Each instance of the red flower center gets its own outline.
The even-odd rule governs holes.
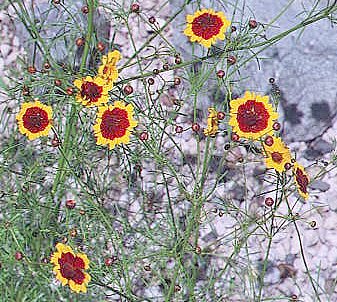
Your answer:
[[[103,74],[107,74],[109,70],[109,67],[107,66],[105,66],[103,70]]]
[[[33,133],[36,133],[42,131],[48,126],[49,122],[48,115],[46,111],[38,107],[31,107],[29,108],[28,108],[23,116],[23,126],[28,130]]]
[[[99,86],[96,84],[92,82],[84,82],[81,87],[81,94],[82,98],[84,98],[91,101],[89,102],[97,102],[98,100],[102,95],[103,87]]]
[[[85,274],[81,271],[85,268],[85,264],[82,258],[76,256],[76,258],[72,253],[68,252],[66,254],[62,253],[61,258],[58,260],[60,267],[61,276],[69,280],[73,280],[76,284],[82,284],[85,278]]]
[[[219,33],[222,26],[223,26],[223,22],[221,18],[216,15],[214,15],[207,13],[205,13],[195,18],[192,23],[192,30],[195,35],[207,40],[211,38]]]
[[[279,164],[282,162],[283,158],[282,154],[278,152],[273,152],[271,155],[273,161]]]
[[[243,104],[239,106],[237,114],[237,120],[239,127],[242,132],[250,132],[257,133],[267,128],[268,124],[268,120],[270,116],[267,110],[262,102],[257,102],[254,100],[248,100]]]
[[[301,169],[298,168],[297,167],[295,175],[297,184],[298,182],[299,188],[305,195],[307,192],[307,187],[309,183],[309,179],[308,178]]]
[[[101,133],[103,137],[111,140],[122,137],[125,135],[127,129],[130,125],[128,118],[128,114],[126,110],[118,108],[114,108],[113,110],[107,110],[103,113],[102,117],[102,121],[100,125]]]

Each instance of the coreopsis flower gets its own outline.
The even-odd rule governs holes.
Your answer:
[[[272,135],[273,131],[273,121],[278,118],[278,114],[274,110],[272,106],[269,102],[269,97],[257,95],[253,92],[247,91],[244,95],[244,97],[231,100],[230,105],[230,118],[229,123],[233,128],[233,132],[237,133],[241,137],[254,140],[259,138],[268,133],[268,134]]]
[[[134,112],[134,108],[131,104],[125,105],[125,103],[121,101],[117,101],[112,105],[99,107],[97,115],[96,122],[93,128],[97,141],[97,145],[108,145],[109,149],[113,149],[116,145],[121,144],[128,144],[130,141],[130,136],[133,128],[137,126],[138,122],[133,119]]]
[[[121,55],[119,51],[115,50],[111,52],[110,52],[106,55],[102,57],[102,64],[99,66],[98,71],[98,75],[104,79],[109,81],[114,82],[117,80],[118,76],[118,71],[116,66],[117,62],[121,59]]]
[[[192,15],[186,15],[187,26],[185,30],[184,29],[184,34],[189,37],[191,42],[197,42],[208,48],[215,43],[217,39],[224,40],[225,38],[225,33],[227,29],[231,23],[225,16],[222,12],[216,12],[211,9],[204,9],[197,11]]]
[[[94,77],[88,76],[81,79],[76,79],[73,84],[78,88],[78,92],[76,96],[77,101],[81,102],[84,105],[90,107],[99,105],[103,103],[107,103],[109,98],[108,92],[112,89],[113,83],[104,79],[100,77]]]
[[[285,168],[285,164],[291,162],[291,154],[289,149],[281,139],[282,138],[272,137],[273,142],[270,146],[266,144],[263,144],[264,148],[266,152],[266,156],[265,160],[267,168],[273,168],[280,173],[284,172],[286,170]]]
[[[296,162],[295,163],[293,169],[295,182],[298,189],[299,194],[305,199],[308,199],[309,195],[307,188],[310,180],[308,174],[307,174],[302,166]]]
[[[19,131],[23,134],[27,135],[28,139],[31,140],[35,139],[39,137],[48,135],[49,131],[51,130],[52,124],[52,110],[51,106],[43,105],[38,99],[33,102],[27,102],[22,104],[19,112],[16,117],[19,127]]]
[[[77,293],[82,292],[86,293],[87,289],[87,286],[91,279],[90,275],[83,270],[89,269],[89,260],[87,256],[83,253],[79,253],[75,254],[70,246],[60,243],[59,242],[56,246],[57,251],[53,253],[50,261],[54,266],[53,270],[56,274],[56,278],[61,282],[63,286],[68,285],[72,291],[77,292]]]
[[[217,112],[213,107],[209,107],[211,108],[208,108],[209,114],[207,120],[207,127],[208,128],[204,129],[204,134],[207,136],[215,136],[218,130],[218,123]]]

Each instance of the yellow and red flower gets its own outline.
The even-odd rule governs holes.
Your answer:
[[[39,137],[48,135],[49,131],[51,130],[52,124],[52,107],[42,104],[38,99],[33,102],[27,102],[22,104],[19,112],[16,117],[19,127],[19,131],[23,134],[27,135],[28,139],[31,140],[35,139]]]
[[[100,77],[96,77],[92,78],[91,75],[81,79],[75,79],[74,84],[79,90],[77,94],[76,99],[84,105],[90,107],[99,105],[103,103],[107,103],[109,98],[108,92],[112,89],[113,83],[104,79]]]
[[[254,140],[259,138],[268,133],[268,134],[272,135],[273,131],[273,121],[278,118],[278,114],[274,110],[272,106],[269,102],[269,97],[257,95],[253,92],[247,91],[243,98],[231,100],[230,105],[230,118],[229,123],[233,128],[233,132],[235,132],[241,137]]]
[[[218,130],[218,124],[217,111],[212,107],[210,107],[209,109],[208,107],[209,115],[207,119],[207,127],[204,131],[205,136],[215,136]]]
[[[125,103],[121,101],[117,101],[112,105],[99,107],[97,115],[96,122],[93,128],[97,141],[97,145],[108,145],[109,149],[113,149],[116,145],[121,144],[128,144],[130,141],[130,137],[132,129],[137,126],[138,122],[133,119],[134,112],[134,108],[131,104],[125,105]]]
[[[121,59],[121,55],[119,51],[115,50],[111,52],[110,52],[105,56],[102,57],[102,64],[99,66],[98,71],[98,76],[102,78],[109,81],[114,82],[117,80],[118,76],[118,71],[116,66],[117,62]]]
[[[291,154],[289,149],[280,138],[274,137],[272,137],[273,143],[270,147],[269,145],[263,144],[267,156],[265,160],[267,168],[273,168],[280,173],[284,172],[286,170],[285,168],[285,164],[291,162]]]
[[[89,261],[88,257],[84,254],[80,253],[75,254],[70,246],[59,243],[56,246],[57,251],[53,253],[50,261],[54,266],[53,270],[56,275],[56,277],[62,284],[64,286],[68,284],[71,290],[78,293],[82,292],[86,293],[87,289],[87,286],[91,279],[90,275],[83,271],[89,268]]]
[[[216,12],[211,9],[204,9],[197,11],[192,15],[186,15],[187,26],[183,33],[190,38],[191,42],[197,42],[208,48],[215,43],[217,39],[224,40],[225,38],[225,33],[227,29],[231,23],[225,16],[222,12]]]
[[[293,167],[294,175],[295,182],[298,189],[299,194],[305,199],[308,199],[309,195],[307,188],[309,184],[310,180],[308,174],[307,174],[302,166],[296,162]]]

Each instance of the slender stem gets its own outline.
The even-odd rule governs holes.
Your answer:
[[[72,151],[72,145],[74,141],[74,136],[76,133],[75,129],[75,125],[77,112],[77,107],[74,102],[71,107],[71,110],[67,120],[64,140],[62,146],[64,156],[60,156],[57,173],[54,180],[52,191],[52,197],[56,194],[59,186],[64,180],[66,173],[65,167],[66,161],[70,158]],[[84,69],[85,68],[90,47],[90,43],[93,32],[93,22],[94,4],[94,0],[88,0],[87,3],[89,9],[88,16],[87,35],[86,33],[85,44],[83,54],[79,72],[82,74]]]
[[[262,297],[262,293],[264,286],[264,280],[267,269],[268,261],[269,256],[272,242],[273,238],[273,229],[275,217],[274,213],[277,206],[276,202],[275,205],[275,207],[273,212],[270,226],[270,230],[268,238],[268,244],[266,254],[264,261],[263,266],[260,277],[260,281],[258,297],[257,301],[260,302]],[[276,194],[278,193],[280,180],[280,175],[278,174],[277,182],[276,187]],[[281,196],[280,200],[282,200],[282,195],[284,194],[281,194]],[[275,199],[278,200],[278,198]]]
[[[120,71],[124,69],[133,59],[137,57],[139,53],[143,50],[149,45],[151,41],[155,39],[172,21],[182,12],[186,5],[187,5],[193,0],[188,0],[177,12],[172,15],[161,28],[156,31],[154,35],[149,38],[138,50],[138,51],[133,54],[124,65],[120,70]]]
[[[315,285],[313,281],[313,279],[310,273],[310,271],[306,260],[303,246],[300,232],[296,223],[295,218],[293,221],[298,238],[299,241],[301,254],[302,258],[306,271],[307,275],[309,276],[310,282],[314,290],[316,297],[317,298],[319,302],[321,302],[321,300],[319,296],[319,294]]]
[[[127,299],[127,301],[132,302],[148,301],[150,300],[144,299],[146,300],[137,298],[130,297],[126,295],[120,291],[106,284],[105,284],[97,279],[96,279],[92,281],[94,282],[93,283],[97,285],[108,289],[123,298]]]
[[[301,22],[288,30],[279,34],[274,36],[266,41],[260,42],[253,44],[244,45],[233,49],[227,49],[227,51],[238,51],[263,47],[258,53],[279,41],[293,32],[305,27],[320,20],[328,17],[332,13],[337,10],[337,6],[331,6],[325,9],[321,13],[316,16],[310,17]],[[189,66],[195,63],[204,61],[219,56],[218,51],[217,53],[209,54],[203,57],[184,62],[180,64],[172,66],[167,70],[159,70],[159,73],[166,72],[172,70],[179,69],[186,66]],[[116,85],[126,83],[138,79],[144,78],[153,75],[153,72],[148,72],[143,74],[127,78],[120,81],[116,83]],[[240,66],[240,67],[252,59],[248,57]],[[126,66],[135,57],[133,57],[124,65]],[[142,50],[146,46],[139,48],[138,52]],[[149,39],[148,43],[149,42],[153,39]],[[220,51],[226,51],[221,49],[220,49]],[[124,66],[120,71],[125,68]]]
[[[168,199],[168,205],[171,218],[173,227],[174,227],[174,231],[175,237],[176,239],[178,237],[178,233],[176,223],[174,214],[172,201],[170,195],[170,191],[168,186],[168,182],[164,172],[162,170],[162,175],[164,180],[166,191],[166,192]]]

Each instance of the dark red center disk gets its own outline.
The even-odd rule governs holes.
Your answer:
[[[195,35],[201,37],[206,40],[207,40],[217,35],[220,31],[222,26],[223,26],[223,22],[221,18],[216,15],[214,15],[207,13],[205,13],[195,18],[192,23],[192,30]]]
[[[101,133],[103,137],[111,140],[122,137],[125,135],[127,129],[130,125],[128,118],[128,114],[126,110],[118,108],[114,108],[113,110],[107,110],[103,113],[101,125],[100,124]]]
[[[102,95],[103,87],[99,86],[96,84],[92,82],[84,82],[81,87],[81,94],[82,98],[89,100],[90,100],[90,103],[95,102],[99,101],[98,100]]]
[[[307,193],[307,187],[309,183],[309,179],[308,178],[303,172],[301,169],[297,168],[296,171],[295,175],[296,179],[297,182],[301,191],[305,194]]]
[[[65,278],[69,280],[73,280],[76,284],[82,284],[85,278],[85,276],[83,272],[82,271],[85,267],[84,261],[79,257],[75,257],[72,253],[68,252],[66,254],[62,253],[61,258],[57,261],[59,262],[61,275]]]
[[[32,133],[37,133],[42,131],[48,126],[49,122],[48,115],[46,111],[38,107],[30,107],[32,108],[28,108],[23,116],[23,126]]]
[[[271,155],[273,161],[279,164],[282,162],[283,158],[282,154],[278,152],[273,152]]]
[[[252,100],[248,100],[243,104],[239,106],[237,114],[237,120],[240,130],[247,133],[251,132],[253,133],[257,133],[267,128],[268,124],[268,120],[270,116],[268,112],[263,103]]]

